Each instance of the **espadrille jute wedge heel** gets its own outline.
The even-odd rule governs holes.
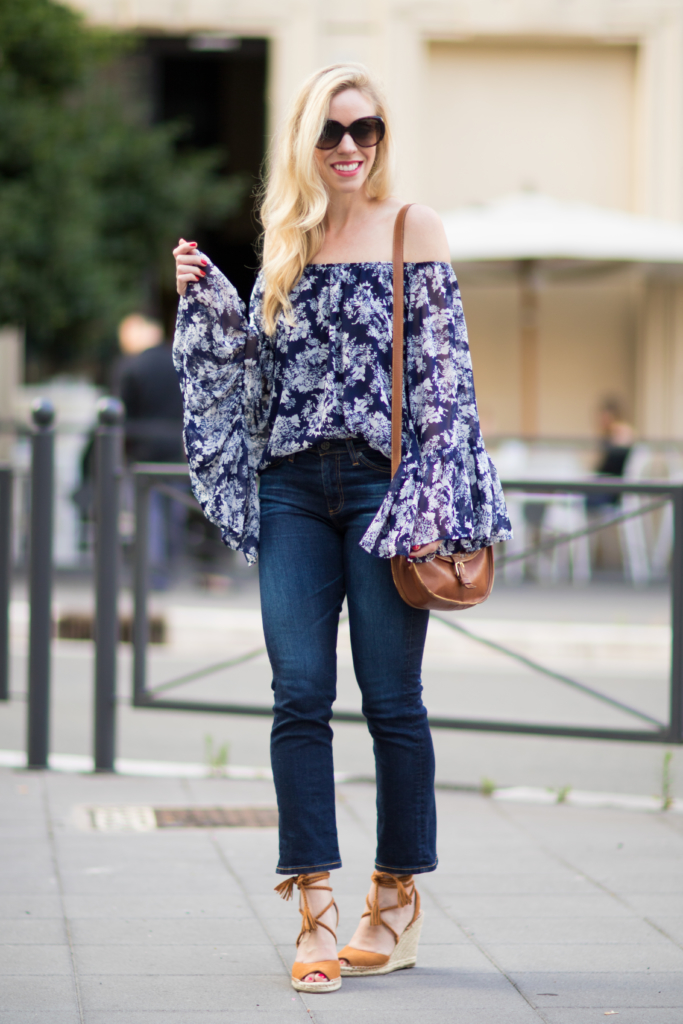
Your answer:
[[[371,925],[380,925],[388,929],[394,937],[395,944],[394,949],[390,955],[358,949],[348,945],[338,954],[341,962],[341,976],[381,975],[415,966],[419,941],[423,920],[423,914],[420,908],[420,898],[415,886],[412,875],[397,876],[375,871],[372,876],[375,889],[373,902],[366,896],[367,911],[361,917],[369,917]],[[407,906],[412,902],[415,895],[414,913],[410,922],[399,935],[382,917],[382,913]],[[397,892],[397,903],[379,909],[379,888],[395,888]]]
[[[336,941],[336,933],[319,919],[333,906],[337,913],[337,925],[339,918],[339,910],[333,898],[322,911],[314,917],[310,909],[306,890],[326,890],[332,892],[332,887],[318,884],[330,878],[329,872],[290,877],[274,888],[285,901],[292,897],[293,888],[296,883],[301,895],[299,910],[302,916],[302,925],[296,944],[298,948],[304,935],[321,927],[328,931]],[[297,961],[293,964],[291,983],[295,990],[310,993],[323,993],[335,991],[342,986],[339,959],[306,963]],[[326,981],[307,982],[303,979],[316,972],[325,975]]]

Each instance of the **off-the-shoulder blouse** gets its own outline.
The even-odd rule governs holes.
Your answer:
[[[257,476],[277,460],[326,440],[359,437],[389,458],[391,454],[391,347],[393,303],[392,263],[309,264],[291,293],[293,325],[281,316],[274,336],[266,336],[262,322],[263,277],[259,275],[252,295],[249,319],[234,287],[209,260],[205,279],[189,285],[179,304],[174,350],[185,406],[184,436],[193,490],[207,517],[220,527],[224,542],[254,562],[258,555],[259,515]],[[402,462],[382,504],[360,543],[369,554],[387,558],[441,538],[449,552],[470,551],[511,538],[511,529],[498,476],[483,444],[477,412],[466,329],[457,281],[449,263],[431,262],[405,264],[405,357],[403,411]]]

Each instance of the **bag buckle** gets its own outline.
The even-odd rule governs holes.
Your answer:
[[[476,589],[476,585],[471,580],[465,573],[465,563],[462,561],[454,561],[454,566],[455,574],[460,584],[464,586],[467,589]]]

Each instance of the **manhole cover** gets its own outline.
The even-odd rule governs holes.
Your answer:
[[[157,828],[241,827],[276,827],[278,823],[278,813],[276,808],[266,807],[195,807],[191,808],[155,808]]]
[[[150,831],[163,828],[211,828],[234,827],[249,828],[278,827],[278,813],[276,808],[263,806],[257,807],[211,807],[155,808],[148,806],[103,806],[87,808],[91,827],[98,831]]]

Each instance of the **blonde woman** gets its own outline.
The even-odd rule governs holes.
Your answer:
[[[405,379],[402,464],[393,480],[390,471],[392,276],[392,232],[401,201],[392,192],[392,133],[386,105],[376,82],[361,65],[333,65],[314,74],[299,91],[274,151],[262,209],[264,229],[263,265],[253,293],[249,320],[232,285],[192,243],[182,240],[174,251],[180,296],[175,355],[185,399],[185,439],[194,490],[208,517],[221,527],[225,542],[259,564],[263,624],[273,675],[274,707],[271,754],[280,817],[278,874],[292,876],[276,888],[287,899],[297,884],[303,920],[291,979],[295,989],[324,993],[341,987],[341,976],[385,973],[415,964],[422,917],[414,876],[437,868],[433,746],[421,692],[421,665],[429,614],[404,604],[393,584],[389,559],[396,554],[430,558],[441,544],[448,552],[471,551],[511,536],[500,485],[480,435],[462,307],[441,222],[431,209],[414,205],[407,216],[405,239]],[[336,647],[339,616],[346,597],[354,662],[376,758],[378,831],[375,867],[360,924],[337,958],[337,914],[329,872],[341,867],[335,818],[331,717],[336,693]]]

